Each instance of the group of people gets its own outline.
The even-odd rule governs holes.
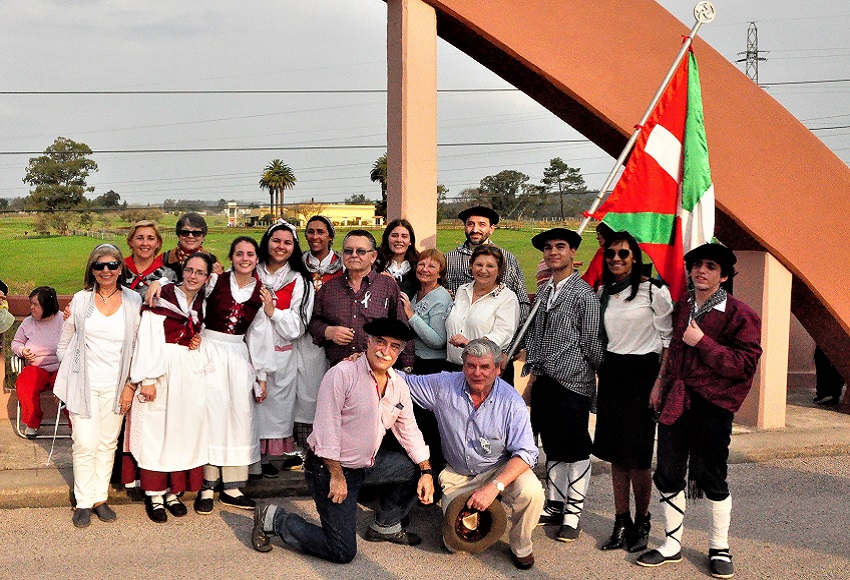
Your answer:
[[[55,358],[45,357],[40,365],[71,413],[76,507],[73,524],[85,528],[93,514],[105,521],[116,519],[105,498],[117,442],[126,413],[124,444],[145,494],[148,516],[158,523],[187,514],[181,492],[196,491],[195,512],[211,513],[217,485],[221,503],[256,511],[251,543],[258,551],[270,551],[269,532],[300,550],[337,562],[348,562],[356,555],[355,506],[361,486],[390,483],[364,539],[414,545],[422,540],[404,526],[414,502],[430,503],[439,497],[444,511],[456,500],[475,512],[489,509],[498,496],[510,509],[510,545],[514,565],[523,570],[534,565],[531,534],[536,525],[558,525],[556,540],[577,540],[591,473],[591,454],[611,463],[615,514],[613,532],[600,549],[643,552],[636,563],[650,567],[680,560],[686,489],[695,497],[703,491],[711,504],[710,568],[717,578],[733,574],[727,536],[732,506],[725,475],[732,418],[748,392],[760,353],[759,316],[724,290],[734,275],[735,254],[719,244],[705,244],[684,256],[692,290],[676,302],[665,285],[646,276],[640,248],[631,234],[598,228],[600,248],[584,277],[573,264],[581,238],[575,231],[557,227],[535,235],[530,243],[543,254],[533,312],[516,257],[490,242],[500,216],[481,206],[461,211],[466,241],[445,255],[433,248],[418,252],[412,225],[402,218],[388,223],[380,245],[368,230],[350,230],[334,252],[335,225],[322,215],[309,219],[304,232],[309,248],[302,253],[295,227],[282,220],[269,227],[260,242],[242,235],[231,244],[227,271],[203,247],[206,225],[198,214],[185,214],[177,224],[178,247],[165,253],[156,223],[139,221],[130,231],[128,258],[110,243],[96,247],[86,266],[85,289],[74,296],[65,324],[47,289],[33,292],[33,322],[23,331],[35,338],[61,327]],[[302,461],[322,523],[319,527],[275,504],[258,506],[241,492],[251,475],[276,477],[280,468],[298,467]],[[659,423],[656,476],[665,523],[665,543],[648,552],[653,455]],[[525,351],[526,401],[512,386],[512,364],[505,357],[515,339]],[[538,456],[537,434],[546,457],[544,486],[533,474]],[[34,342],[21,356],[44,356],[40,342]],[[598,413],[594,438],[588,430],[590,412]],[[39,416],[24,416],[28,427],[38,429]],[[517,328],[531,316],[525,336]]]

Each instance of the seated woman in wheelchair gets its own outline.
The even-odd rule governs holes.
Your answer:
[[[40,404],[40,393],[53,387],[59,365],[56,351],[64,320],[60,313],[56,291],[52,287],[40,286],[29,294],[31,315],[24,319],[18,329],[11,344],[12,351],[25,362],[26,366],[22,369],[17,378],[16,385],[17,396],[21,406],[21,419],[25,426],[24,434],[31,439],[35,437],[41,424],[43,416]]]

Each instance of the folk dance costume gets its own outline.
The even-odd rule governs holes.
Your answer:
[[[269,273],[264,263],[257,266],[257,274],[262,284],[273,292],[275,299],[275,311],[271,318],[274,340],[275,371],[267,375],[267,396],[264,402],[257,405],[257,415],[262,461],[264,465],[268,464],[268,455],[281,456],[295,450],[293,439],[294,415],[297,390],[298,360],[293,343],[306,333],[306,326],[312,311],[314,294],[307,287],[302,276],[297,272],[293,271],[288,263],[284,263],[275,273]],[[270,477],[275,476],[277,470],[264,467],[264,472]],[[286,461],[298,459],[292,466],[301,464],[300,458],[293,456]],[[307,300],[306,310],[302,307]]]
[[[261,284],[255,279],[244,287],[239,287],[231,270],[219,276],[212,275],[207,286],[206,310],[200,350],[212,363],[210,371],[206,375],[206,402],[209,439],[208,455],[209,463],[204,468],[204,484],[195,510],[205,514],[211,511],[212,490],[220,480],[231,505],[238,507],[253,507],[253,501],[238,506],[232,499],[245,500],[238,489],[248,483],[248,466],[260,460],[259,441],[255,417],[255,385],[275,369],[272,329],[268,318],[261,312],[263,304],[260,295]]]
[[[178,277],[174,269],[164,263],[162,254],[156,256],[151,264],[143,271],[139,271],[135,264],[132,255],[125,258],[124,262],[127,267],[127,275],[125,278],[125,285],[132,290],[136,292],[143,298],[152,282],[158,282],[165,278],[172,282],[178,281]],[[182,270],[182,265],[178,269]]]
[[[296,379],[296,391],[294,407],[294,432],[296,443],[304,449],[306,446],[306,440],[312,430],[316,409],[316,403],[320,384],[329,365],[324,348],[315,344],[310,333],[305,333],[293,341],[293,351],[297,370]],[[308,251],[303,253],[302,258],[308,270],[312,275],[313,297],[326,282],[343,274],[343,262],[339,252],[332,251],[322,260],[318,260]]]
[[[592,289],[574,272],[556,285],[548,284],[536,297],[542,301],[525,339],[527,361],[523,369],[523,376],[531,372],[537,377],[532,386],[531,420],[534,430],[540,433],[546,457],[546,506],[540,522],[561,524],[557,539],[566,542],[576,540],[580,531],[580,519],[591,473],[591,441],[588,429],[589,415],[595,394],[595,371],[602,363],[603,349],[599,335],[599,302]]]
[[[731,498],[727,482],[727,465],[733,418],[749,392],[761,352],[761,324],[759,316],[749,307],[720,288],[697,311],[694,297],[688,294],[678,302],[673,312],[673,336],[670,347],[661,414],[659,418],[657,464],[654,481],[659,492],[666,526],[666,537],[662,546],[641,555],[637,563],[646,567],[680,561],[687,487],[692,498],[705,494],[710,504],[711,524],[709,535],[709,554],[713,575],[727,578],[733,574],[727,534],[731,518]],[[697,322],[704,335],[694,347],[684,344],[683,334],[692,320]],[[715,558],[730,573],[723,575],[714,574]]]
[[[146,491],[149,516],[155,521],[165,522],[165,503],[174,516],[185,516],[186,510],[176,496],[185,491],[199,491],[203,478],[202,466],[208,462],[208,435],[205,375],[209,364],[201,350],[189,350],[189,345],[194,336],[199,333],[203,319],[203,295],[198,295],[192,304],[187,304],[187,297],[178,286],[165,285],[155,307],[144,306],[131,370],[131,380],[142,385],[156,385],[156,395],[153,401],[147,400],[138,392],[128,420],[129,447],[141,471],[141,488]],[[161,510],[156,516],[150,513]]]

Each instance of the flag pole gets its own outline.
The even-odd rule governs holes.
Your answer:
[[[634,147],[643,126],[649,118],[657,105],[687,52],[702,25],[711,22],[714,18],[716,13],[713,4],[708,1],[702,1],[694,7],[694,16],[696,21],[682,45],[673,63],[631,136],[618,158],[576,232],[581,235],[586,228],[593,214],[608,194],[617,174]]]
[[[708,1],[701,1],[694,8],[693,14],[696,21],[683,43],[671,66],[654,96],[627,143],[617,159],[600,190],[579,226],[577,232],[580,236],[586,228],[593,214],[606,196],[615,179],[618,172],[633,149],[642,128],[656,107],[684,57],[690,48],[694,39],[702,25],[710,22],[715,18],[716,12],[713,4]],[[535,316],[540,304],[536,299],[523,325],[516,335],[513,343],[507,354],[506,360],[511,360]],[[539,293],[551,284],[551,278]]]

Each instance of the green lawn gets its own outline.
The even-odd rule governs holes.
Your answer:
[[[104,240],[81,236],[31,236],[30,218],[15,216],[0,218],[0,279],[7,283],[12,294],[25,294],[40,285],[51,285],[61,294],[72,294],[82,287],[84,265],[91,250]],[[528,226],[521,229],[497,229],[492,238],[494,242],[515,254],[524,272],[527,287],[531,292],[536,289],[535,272],[542,254],[531,246],[530,238],[541,229]],[[208,219],[210,230],[205,246],[225,264],[230,242],[238,235],[250,235],[260,240],[264,230],[247,228],[231,229],[223,227],[224,217],[215,216]],[[439,227],[437,237],[438,248],[445,252],[457,246],[464,238],[462,228]],[[177,245],[173,230],[177,217],[169,215],[161,220],[166,250]],[[587,232],[577,257],[587,265],[596,249],[594,232]],[[106,241],[114,243],[123,250],[128,249],[124,235],[106,235]],[[338,228],[335,248],[339,249],[342,238],[350,228]],[[129,225],[116,219],[112,225],[113,229]],[[374,233],[379,242],[382,231],[377,229]],[[307,247],[301,234],[302,247]]]

